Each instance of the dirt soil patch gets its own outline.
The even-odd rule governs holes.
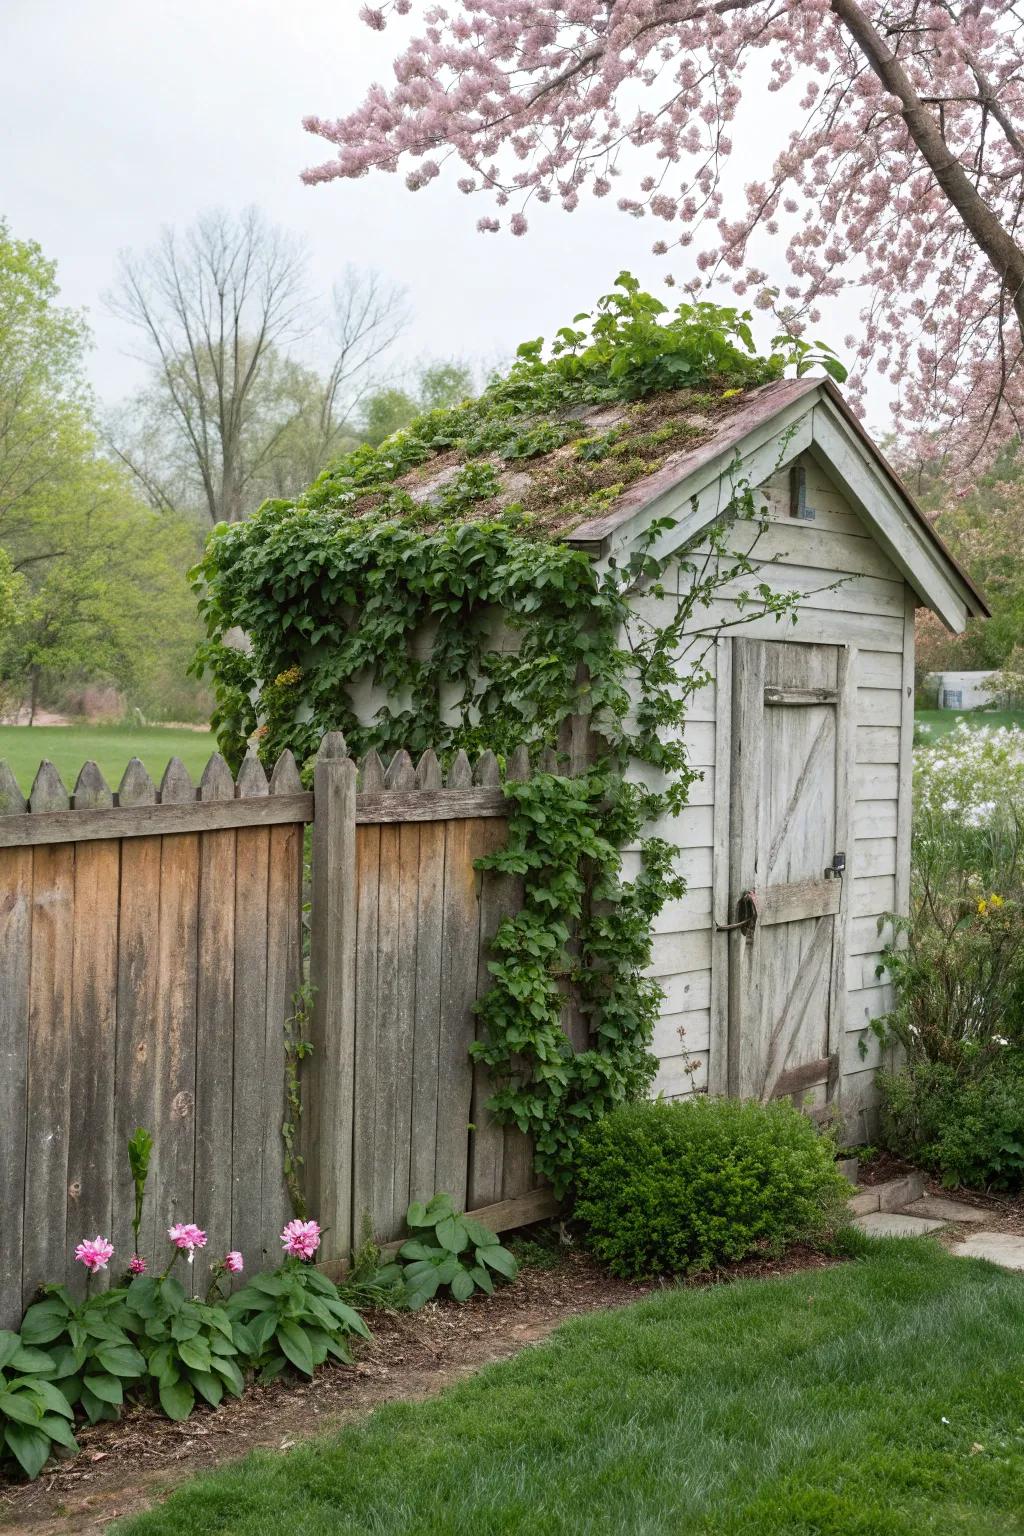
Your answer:
[[[116,1520],[145,1509],[185,1478],[259,1448],[286,1450],[303,1438],[338,1430],[384,1402],[422,1398],[546,1338],[561,1322],[595,1310],[626,1305],[651,1293],[658,1285],[617,1281],[586,1256],[571,1251],[550,1268],[524,1267],[516,1281],[489,1299],[480,1294],[461,1306],[450,1301],[431,1304],[418,1313],[368,1315],[374,1341],[362,1346],[355,1366],[325,1366],[310,1383],[280,1382],[249,1389],[241,1400],[227,1399],[218,1411],[198,1409],[180,1425],[145,1407],[133,1408],[122,1421],[81,1428],[80,1457],[44,1472],[35,1483],[0,1483],[0,1530],[41,1536],[105,1530]],[[799,1247],[780,1260],[758,1260],[687,1283],[696,1285],[828,1267],[833,1261]]]

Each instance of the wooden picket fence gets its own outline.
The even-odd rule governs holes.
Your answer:
[[[130,1256],[132,1196],[125,1144],[138,1124],[156,1140],[140,1248],[150,1259],[164,1252],[163,1231],[175,1220],[194,1220],[210,1232],[210,1256],[238,1247],[251,1268],[277,1261],[280,1229],[291,1213],[284,1177],[285,1026],[305,977],[314,999],[307,1030],[315,1048],[303,1067],[303,1176],[309,1207],[327,1230],[322,1258],[339,1266],[367,1229],[384,1242],[400,1233],[407,1204],[442,1188],[500,1228],[547,1213],[554,1202],[536,1183],[527,1138],[494,1123],[484,1107],[492,1085],[467,1054],[476,1030],[474,1001],[489,985],[488,944],[500,921],[519,901],[518,881],[474,870],[475,859],[503,844],[507,825],[497,760],[487,752],[474,767],[459,753],[443,781],[437,756],[350,759],[339,733],[322,742],[312,791],[304,791],[291,753],[282,754],[269,780],[255,754],[247,756],[236,780],[215,753],[196,788],[181,763],[172,759],[158,789],[136,759],[113,794],[94,764],[85,764],[70,796],[52,765],[42,764],[26,802],[6,764],[0,766],[0,1326],[13,1326],[39,1283],[62,1279],[80,1287],[83,1275],[69,1257],[81,1237],[111,1233],[119,1264]],[[309,957],[303,960],[303,837],[313,823]],[[508,761],[508,778],[526,777],[530,762],[522,749]],[[195,1265],[195,1285],[203,1286],[209,1262]]]

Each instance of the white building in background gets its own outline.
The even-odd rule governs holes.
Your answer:
[[[990,680],[996,675],[993,670],[980,671],[949,671],[938,673],[937,708],[960,711],[973,709],[987,705],[994,706],[998,701],[997,695],[990,686]]]

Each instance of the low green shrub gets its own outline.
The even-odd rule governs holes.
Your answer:
[[[998,1060],[981,1059],[973,1072],[964,1066],[915,1058],[900,1072],[880,1074],[882,1136],[889,1149],[940,1174],[944,1185],[1007,1189],[1024,1186],[1024,1056],[1007,1046]]]
[[[337,1285],[294,1254],[286,1258],[278,1269],[256,1275],[247,1285],[229,1297],[224,1306],[237,1332],[248,1343],[249,1363],[257,1370],[260,1383],[271,1381],[290,1366],[309,1377],[330,1356],[344,1363],[352,1363],[347,1341],[354,1334],[368,1340],[372,1336],[359,1314],[340,1299]]]
[[[65,1395],[51,1380],[55,1372],[53,1362],[45,1352],[28,1345],[15,1333],[3,1329],[0,1333],[0,1467],[10,1456],[30,1479],[36,1477],[51,1455],[65,1449],[74,1453],[79,1449],[73,1433],[73,1410]]]
[[[115,1289],[74,1302],[65,1285],[44,1286],[42,1299],[28,1308],[21,1323],[21,1337],[24,1344],[40,1347],[52,1360],[55,1383],[73,1407],[80,1406],[90,1423],[118,1417],[126,1389],[146,1373],[147,1363],[131,1336],[131,1317],[126,1306],[124,1289]]]
[[[641,1278],[660,1273],[694,1273],[762,1251],[778,1254],[794,1241],[822,1239],[841,1225],[849,1187],[835,1169],[833,1144],[803,1115],[785,1103],[764,1104],[702,1097],[682,1102],[636,1102],[615,1109],[585,1133],[577,1175],[575,1216],[583,1226],[588,1247],[619,1277]]]
[[[492,1295],[495,1277],[512,1280],[519,1271],[514,1255],[501,1244],[496,1234],[477,1220],[456,1211],[450,1194],[438,1193],[426,1204],[414,1201],[407,1210],[406,1225],[414,1235],[401,1246],[397,1261],[378,1272],[378,1283],[402,1281],[404,1304],[416,1311],[446,1286],[455,1300],[463,1302],[479,1290]]]

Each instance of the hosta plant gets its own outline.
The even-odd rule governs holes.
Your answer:
[[[294,1219],[287,1224],[280,1235],[285,1257],[278,1270],[260,1274],[229,1298],[225,1305],[235,1325],[249,1342],[252,1364],[258,1368],[260,1382],[271,1381],[289,1366],[309,1376],[330,1356],[345,1363],[352,1361],[347,1339],[354,1334],[369,1340],[370,1333],[359,1314],[341,1299],[337,1286],[311,1264],[321,1240],[321,1229],[315,1221]]]
[[[426,1204],[414,1202],[407,1211],[406,1224],[414,1234],[400,1249],[398,1266],[405,1289],[406,1304],[416,1311],[446,1286],[457,1301],[465,1301],[478,1290],[493,1294],[495,1277],[512,1280],[518,1272],[517,1261],[492,1231],[471,1217],[456,1212],[450,1194],[438,1193]]]
[[[65,1395],[52,1380],[55,1365],[47,1353],[25,1343],[17,1333],[0,1330],[0,1461],[9,1454],[29,1479],[36,1477],[54,1450],[66,1449],[75,1453],[78,1449],[72,1430],[73,1410]]]
[[[56,1384],[72,1406],[80,1406],[90,1423],[117,1417],[127,1390],[146,1374],[146,1361],[130,1337],[131,1314],[126,1306],[124,1289],[111,1290],[76,1303],[63,1285],[45,1287],[43,1298],[28,1309],[22,1321],[21,1336],[25,1344],[39,1347],[51,1361]]]
[[[136,1276],[126,1291],[124,1303],[129,1319],[128,1326],[144,1358],[146,1382],[170,1419],[185,1420],[195,1405],[197,1396],[217,1407],[226,1391],[238,1396],[244,1389],[243,1369],[253,1346],[244,1328],[220,1305],[187,1298],[183,1285],[172,1275],[154,1276]]]

